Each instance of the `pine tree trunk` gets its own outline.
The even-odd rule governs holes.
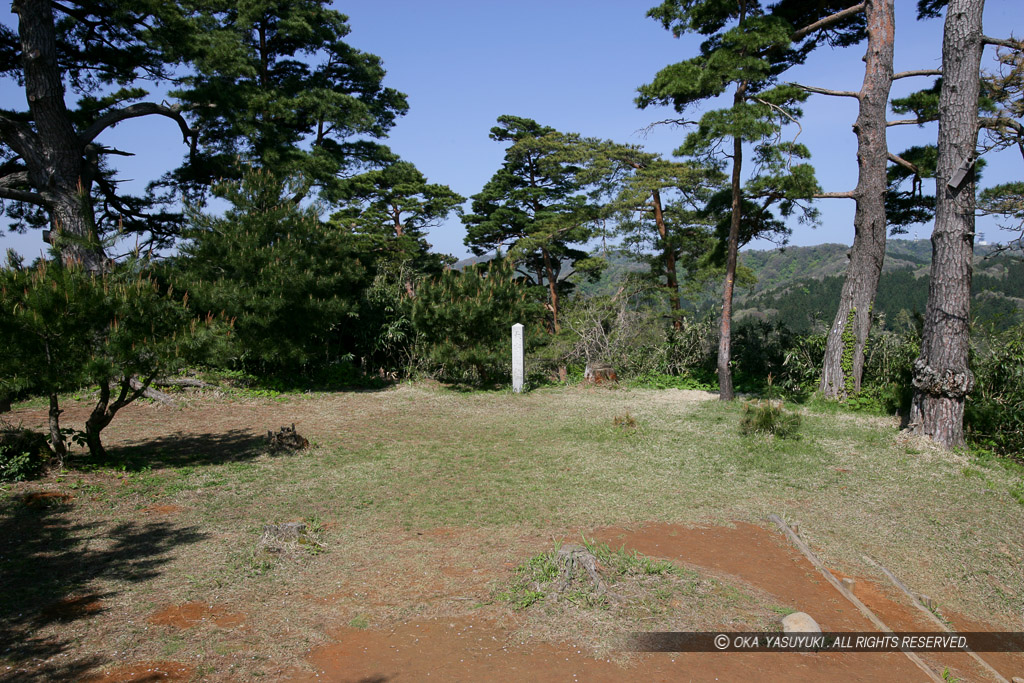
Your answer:
[[[555,271],[550,254],[546,248],[541,248],[546,277],[548,281],[549,299],[550,308],[552,313],[552,329],[554,334],[558,334],[561,331],[559,319],[559,299],[556,286],[557,274]]]
[[[742,200],[741,181],[742,159],[742,139],[734,136],[733,143],[732,194],[732,205],[727,250],[726,274],[724,283],[722,311],[717,365],[720,391],[720,400],[726,401],[735,399],[730,363],[731,359],[731,313],[735,278],[738,256],[739,231],[742,217]],[[741,84],[737,89],[736,98],[737,103],[742,102],[745,84]]]
[[[62,411],[59,409],[58,396],[54,393],[49,396],[48,426],[50,433],[50,441],[51,449],[57,457],[60,464],[62,464],[67,454],[67,446],[60,430],[59,417]]]
[[[660,191],[655,188],[652,192],[652,201],[656,226],[663,243],[663,255],[666,278],[666,287],[669,293],[670,306],[673,316],[673,325],[675,329],[681,329],[681,321],[678,316],[681,306],[676,268],[676,260],[675,247],[668,242],[667,227],[664,218],[663,208]]]
[[[25,89],[36,134],[32,139],[20,139],[11,143],[25,161],[30,181],[45,201],[54,234],[64,233],[69,239],[61,246],[64,259],[80,260],[90,271],[100,270],[104,260],[103,250],[98,241],[90,207],[90,184],[85,171],[84,148],[74,127],[64,100],[65,93],[58,63],[53,9],[49,0],[14,0],[11,10],[19,16],[19,33]]]
[[[942,57],[943,80],[940,94],[935,227],[932,236],[932,259],[929,288],[920,355],[914,366],[913,382],[915,390],[910,413],[911,429],[947,447],[964,445],[963,417],[965,397],[973,387],[974,379],[968,364],[970,307],[975,211],[975,183],[973,162],[977,143],[983,0],[950,0],[946,12]]]
[[[845,399],[849,394],[860,392],[872,311],[884,260],[887,230],[885,209],[886,179],[888,152],[886,137],[888,99],[893,78],[894,0],[866,0],[865,11],[868,33],[868,47],[865,59],[865,77],[859,96],[859,114],[854,127],[858,140],[858,185],[854,192],[856,203],[854,222],[855,236],[837,313],[827,338],[820,389],[827,398]]]

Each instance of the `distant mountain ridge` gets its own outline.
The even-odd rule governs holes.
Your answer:
[[[835,314],[849,259],[850,245],[826,243],[812,246],[792,246],[769,250],[745,250],[740,253],[740,263],[754,274],[756,281],[751,287],[737,287],[733,309],[737,318],[778,319],[795,332],[823,331],[830,325]],[[977,245],[975,249],[972,312],[975,321],[1004,328],[1024,319],[1024,255],[1019,251],[1000,253],[991,245]],[[885,324],[893,324],[903,310],[913,317],[924,313],[927,298],[931,251],[931,240],[889,239],[887,243],[883,272],[874,309]],[[608,254],[609,266],[596,283],[574,278],[576,292],[585,296],[615,294],[625,276],[648,271],[649,266],[632,255],[616,250]],[[698,315],[706,314],[720,303],[720,282],[714,281],[698,292],[691,292],[685,307]],[[453,267],[460,268],[494,257],[486,256],[461,260]],[[565,266],[563,278],[572,270]]]
[[[778,318],[795,331],[808,331],[829,325],[835,313],[848,262],[849,246],[837,244],[825,244],[808,247],[791,247],[766,251],[746,251],[741,253],[741,263],[752,269],[757,278],[757,285],[737,295],[736,313],[738,318],[750,315],[766,318]],[[999,253],[991,245],[978,245],[975,249],[972,289],[972,315],[976,322],[1006,327],[1020,320],[1024,305],[1024,260],[1020,251]],[[914,315],[923,314],[927,300],[931,252],[931,240],[910,240],[890,239],[887,243],[886,256],[874,310],[890,323],[902,310]]]

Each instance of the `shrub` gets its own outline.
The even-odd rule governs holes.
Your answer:
[[[417,336],[414,357],[421,369],[443,380],[476,385],[511,381],[511,326],[516,323],[524,324],[524,352],[537,346],[544,335],[541,327],[542,309],[527,285],[515,277],[515,270],[511,261],[495,259],[486,265],[470,268],[463,272],[451,270],[421,284],[412,308],[411,316],[413,327]]]
[[[881,324],[876,325],[869,340],[860,394],[849,401],[852,408],[885,414],[908,413],[913,393],[912,380],[913,364],[920,351],[920,325],[905,313],[898,317],[893,329],[884,329]]]
[[[975,387],[967,399],[965,409],[965,424],[971,441],[1024,461],[1024,324],[1020,324],[996,335],[990,328],[974,338],[972,352],[972,369],[975,374]]]
[[[0,422],[0,481],[22,481],[35,478],[41,474],[45,467],[50,454],[45,436],[39,433]]]
[[[744,410],[740,425],[740,433],[745,436],[756,434],[772,435],[781,438],[798,438],[797,434],[801,421],[800,415],[784,409],[782,401],[776,400],[768,400],[744,403]]]

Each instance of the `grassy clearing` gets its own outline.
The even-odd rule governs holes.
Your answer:
[[[515,568],[573,530],[655,521],[691,523],[757,522],[773,511],[796,524],[825,562],[851,575],[874,576],[865,553],[949,610],[1018,631],[1024,602],[1024,475],[1004,461],[950,454],[899,434],[895,419],[802,409],[798,441],[739,434],[743,408],[682,390],[544,388],[519,396],[504,392],[465,393],[421,383],[383,391],[256,397],[198,397],[179,412],[149,405],[131,406],[109,428],[110,463],[79,463],[45,481],[2,486],[0,527],[0,640],[21,644],[3,655],[5,666],[34,666],[46,676],[74,678],[93,656],[136,660],[178,657],[245,677],[266,674],[322,639],[329,623],[371,628],[414,617],[477,611],[498,617],[510,608],[487,597],[515,576]],[[147,615],[161,606],[195,600],[231,604],[250,614],[248,640],[208,623],[182,632],[147,624]],[[269,556],[259,546],[264,523],[316,520],[325,552]],[[315,447],[297,454],[267,454],[260,435],[293,421]],[[39,606],[94,595],[104,608],[87,619],[40,619]],[[25,505],[25,495],[42,490],[72,496],[37,506]],[[22,408],[15,417],[28,426],[45,420],[44,411]],[[72,425],[87,408],[71,405],[64,419]],[[689,614],[720,614],[702,603]]]

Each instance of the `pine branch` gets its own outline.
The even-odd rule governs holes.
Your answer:
[[[866,3],[862,2],[858,4],[831,15],[809,25],[795,32],[792,36],[792,41],[796,41],[817,30],[825,28],[847,17],[860,12],[864,10]]]
[[[886,123],[887,127],[895,126],[900,125],[913,125],[911,124],[921,125],[929,121],[918,118],[914,119],[905,119],[889,121]]]
[[[790,84],[812,93],[823,94],[833,96],[850,97],[858,99],[860,98],[860,93],[851,91],[840,91],[804,85],[796,83],[790,83]]]
[[[166,105],[146,102],[130,105],[122,108],[110,110],[98,118],[79,135],[79,142],[84,146],[92,142],[98,135],[111,126],[128,119],[151,115],[159,115],[167,117],[177,122],[183,135],[183,140],[186,144],[192,139],[191,148],[194,152],[197,138],[197,132],[190,128],[181,114],[179,105]]]
[[[29,203],[45,208],[48,204],[42,195],[21,188],[29,183],[27,171],[20,170],[15,172],[10,173],[0,178],[0,198]]]
[[[893,80],[895,80],[909,77],[924,76],[941,76],[943,72],[939,69],[922,69],[918,70],[910,70],[902,72],[899,72],[893,75]]]
[[[1001,130],[1009,128],[1019,135],[1024,135],[1024,125],[1013,119],[1001,117],[979,117],[979,127],[994,130]]]
[[[909,170],[917,176],[922,176],[920,169],[914,164],[899,156],[891,152],[887,155],[889,160]]]
[[[812,197],[816,199],[825,198],[843,198],[856,199],[858,194],[854,191],[850,191],[846,192],[826,192],[813,194]]]
[[[1018,51],[1024,50],[1024,41],[1018,40],[1012,38],[1008,39],[999,39],[986,36],[982,36],[982,45],[991,45],[1004,47]]]

